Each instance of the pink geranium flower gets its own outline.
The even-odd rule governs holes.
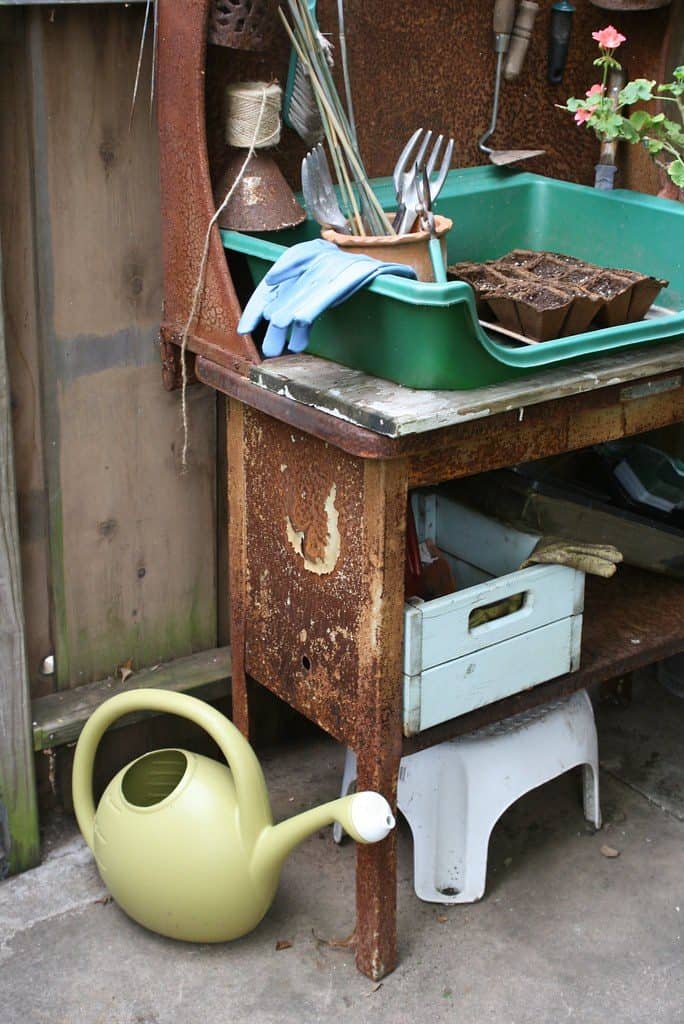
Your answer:
[[[592,38],[598,42],[600,46],[608,50],[614,50],[626,41],[626,37],[611,25],[603,29],[592,33]]]
[[[580,109],[575,113],[574,118],[575,122],[579,125],[583,124],[590,119],[592,115],[592,111],[587,109]]]
[[[603,94],[604,88],[602,84],[596,82],[586,93],[587,97],[599,96]]]

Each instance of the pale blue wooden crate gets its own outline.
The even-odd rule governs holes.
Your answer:
[[[404,626],[404,730],[407,736],[570,671],[579,667],[585,574],[564,566],[538,565],[523,569],[518,568],[533,549],[539,536],[515,530],[457,502],[451,497],[435,490],[415,493],[413,500],[419,540],[432,539],[447,556],[463,589],[433,601],[412,600],[406,604]],[[479,626],[470,626],[470,615],[478,608],[522,594],[522,608]]]

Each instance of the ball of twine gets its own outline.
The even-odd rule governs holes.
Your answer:
[[[229,146],[237,148],[265,148],[277,145],[280,139],[281,126],[280,115],[282,91],[278,83],[254,82],[245,82],[229,85],[226,90],[226,116],[225,137]],[[258,125],[258,130],[255,142],[255,132]]]

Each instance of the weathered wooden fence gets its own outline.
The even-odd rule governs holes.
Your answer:
[[[181,472],[180,395],[161,388],[157,335],[161,311],[160,226],[156,126],[149,113],[150,47],[142,71],[140,99],[128,128],[144,5],[57,5],[0,6],[0,237],[3,255],[4,320],[14,439],[3,352],[0,362],[0,431],[2,536],[0,550],[0,790],[7,871],[29,865],[38,856],[32,746],[53,747],[73,730],[126,663],[136,671],[183,658],[181,674],[167,667],[147,682],[226,691],[226,651],[218,652],[217,577],[216,399],[207,389],[192,388],[188,395],[191,436],[189,471]],[[47,655],[54,655],[54,676],[40,671]]]

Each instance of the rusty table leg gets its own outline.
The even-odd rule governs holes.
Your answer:
[[[355,749],[357,753],[357,785],[359,789],[374,789],[386,796],[396,814],[396,794],[402,742],[401,721],[402,716],[401,659],[403,627],[405,544],[407,489],[406,469],[402,462],[367,462],[364,466],[364,528],[369,569],[369,599],[364,613],[363,632],[367,638],[360,651],[359,682]],[[396,831],[376,846],[359,847],[357,855],[357,968],[376,981],[393,970],[397,961],[396,898]]]
[[[227,410],[228,501],[229,515],[229,572],[232,669],[232,721],[249,740],[250,734],[249,706],[245,670],[245,631],[246,599],[245,587],[246,565],[246,494],[244,434],[244,405],[235,401],[230,401]]]
[[[402,663],[407,465],[406,460],[366,461],[232,400],[229,421],[230,574],[232,623],[234,720],[245,734],[249,732],[247,682],[252,678],[357,752],[360,785],[378,790],[395,806],[398,767],[401,755]],[[392,970],[396,962],[396,888],[395,837],[377,846],[360,850],[357,871],[357,962],[361,971],[376,979]]]
[[[356,889],[356,932],[357,946],[356,963],[359,970],[373,980],[379,980],[395,968],[397,961],[396,895],[397,891],[397,842],[395,828],[382,843],[357,847]],[[372,789],[380,792],[389,800],[396,817],[396,795],[400,756],[390,754],[375,744],[369,744],[357,753],[357,786],[359,790]]]

